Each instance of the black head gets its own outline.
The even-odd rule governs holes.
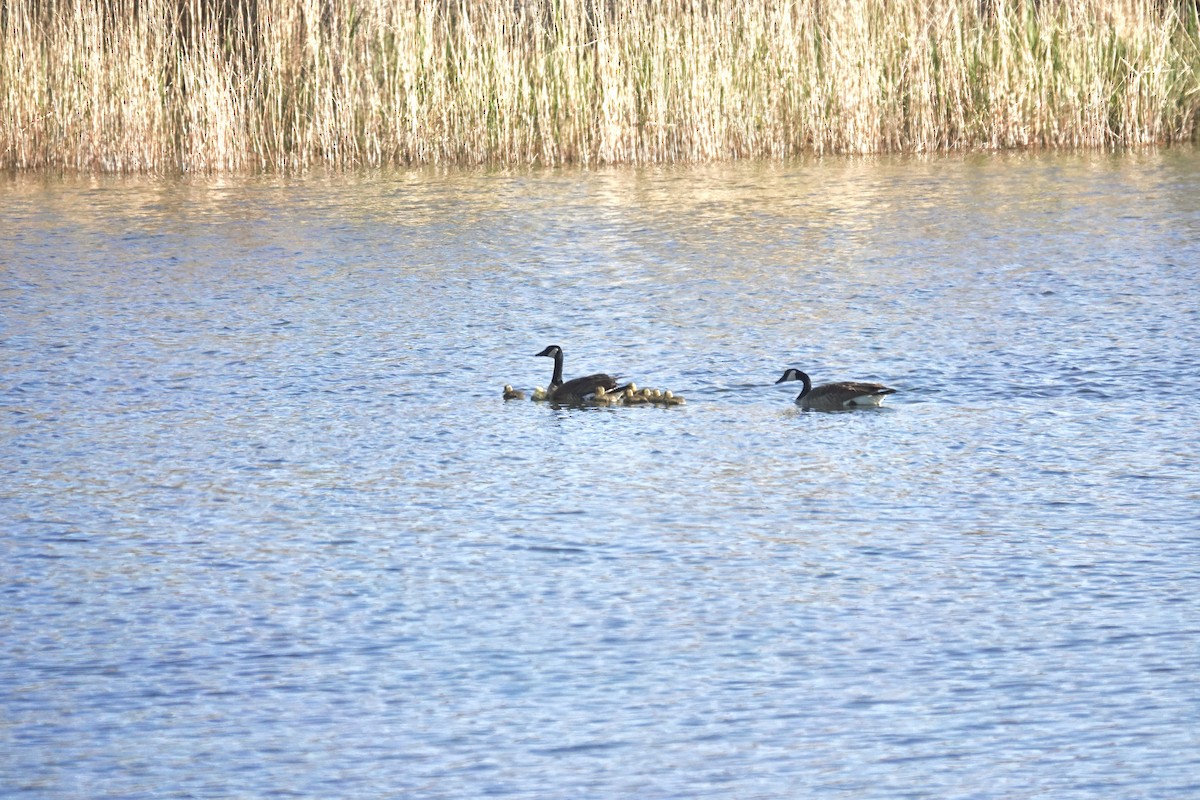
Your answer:
[[[805,381],[808,376],[801,371],[795,368],[787,368],[780,379],[775,382],[777,384],[790,381]]]
[[[535,355],[538,357],[556,357],[562,354],[561,348],[557,345],[550,345],[541,352]]]

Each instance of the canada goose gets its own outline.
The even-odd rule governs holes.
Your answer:
[[[549,394],[545,388],[539,386],[534,388],[531,398],[534,401],[541,402],[549,399]]]
[[[839,382],[813,387],[810,377],[804,372],[794,368],[788,368],[776,384],[789,381],[803,381],[803,389],[794,402],[805,410],[843,410],[858,407],[873,407],[880,406],[886,396],[897,391],[880,384],[861,382]]]
[[[503,398],[506,400],[525,400],[525,394],[519,390],[515,390],[511,385],[506,384],[503,389]]]
[[[536,356],[541,357],[550,357],[554,359],[554,369],[551,381],[547,392],[549,400],[562,403],[579,403],[592,399],[597,389],[602,388],[607,391],[618,390],[617,380],[608,374],[600,373],[573,379],[564,383],[562,375],[563,365],[563,351],[558,345],[550,345]]]

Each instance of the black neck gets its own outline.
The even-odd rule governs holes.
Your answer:
[[[799,376],[803,384],[803,389],[797,397],[796,399],[799,400],[806,396],[812,390],[812,384],[809,376],[803,372],[799,372]]]
[[[557,350],[554,354],[554,366],[553,375],[550,384],[550,388],[561,386],[563,382],[562,371],[563,373],[563,355],[561,350]]]

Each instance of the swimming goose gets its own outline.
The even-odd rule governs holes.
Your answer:
[[[562,375],[563,363],[563,351],[558,345],[550,345],[536,356],[541,357],[552,357],[554,361],[554,371],[547,391],[548,399],[554,402],[567,403],[580,403],[593,399],[597,389],[603,388],[607,393],[618,389],[617,379],[607,374],[599,373],[573,379],[564,383]]]
[[[611,393],[607,392],[604,387],[597,387],[591,399],[592,402],[598,405],[616,405],[620,400],[621,395],[615,392]]]
[[[663,394],[661,402],[665,405],[681,405],[685,403],[685,398],[675,396],[671,391],[667,390]]]
[[[626,388],[622,395],[622,403],[626,405],[638,405],[645,404],[649,402],[643,390],[639,390],[631,384],[630,388]]]
[[[803,381],[803,389],[794,402],[805,410],[842,410],[860,407],[879,407],[886,396],[897,391],[880,384],[861,382],[839,382],[813,387],[810,377],[804,372],[794,368],[788,368],[776,384],[789,381]]]
[[[519,390],[515,390],[511,385],[506,384],[503,389],[503,398],[506,400],[525,400],[525,394]]]

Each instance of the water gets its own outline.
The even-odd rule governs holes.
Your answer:
[[[1183,798],[1200,794],[1200,486],[1195,395],[1200,388],[1200,151],[845,160],[590,172],[404,172],[335,177],[158,180],[12,177],[0,178],[0,446],[3,591],[0,642],[0,794],[25,797],[784,798]],[[683,408],[572,409],[500,400],[501,385],[546,385],[552,364],[532,355],[553,342],[565,348],[567,377],[605,370],[686,396]],[[826,380],[879,380],[899,390],[879,412],[803,413],[792,404],[797,384],[772,385],[788,365]]]

